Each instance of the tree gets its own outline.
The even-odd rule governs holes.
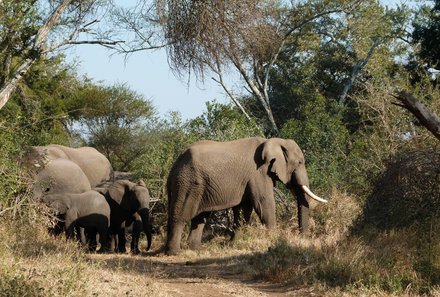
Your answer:
[[[242,117],[239,111],[231,105],[226,105],[214,102],[206,102],[206,111],[201,115],[189,121],[188,126],[189,133],[194,135],[198,139],[205,139],[221,141],[225,141],[234,140],[240,138],[248,137],[257,135],[264,136],[256,123],[250,123],[248,119]]]
[[[415,44],[419,43],[420,45],[417,55],[429,65],[426,66],[440,70],[440,50],[439,46],[440,42],[440,0],[435,0],[432,9],[428,6],[422,7],[417,15],[413,24],[415,30],[412,32],[413,42]]]
[[[79,127],[83,128],[77,132],[86,144],[94,147],[104,153],[111,162],[115,170],[126,171],[130,170],[133,160],[148,150],[148,127],[147,122],[154,116],[154,108],[150,102],[124,85],[116,85],[109,87],[94,84],[90,82],[86,82],[69,100],[70,117],[73,120],[70,126],[76,131]]]
[[[64,0],[31,0],[17,1],[5,0],[0,2],[0,109],[8,102],[12,93],[28,71],[37,61],[69,45],[86,44],[97,44],[105,46],[115,46],[121,41],[113,40],[109,32],[99,32],[97,15],[100,9],[104,9],[109,1],[103,0],[88,0],[84,1]]]
[[[161,26],[172,69],[181,77],[193,73],[202,81],[208,74],[213,75],[212,79],[219,83],[239,109],[249,118],[249,113],[225,81],[225,75],[231,68],[237,71],[243,80],[245,89],[255,98],[268,120],[270,134],[278,134],[278,129],[269,100],[269,83],[270,72],[274,67],[279,56],[290,42],[303,34],[311,23],[333,14],[341,14],[351,11],[359,1],[325,1],[319,0],[304,2],[293,2],[266,0],[193,1],[171,0],[165,1],[154,1],[154,10],[143,6],[140,13],[135,14],[137,19],[143,19]],[[131,21],[132,27],[139,33],[138,22]],[[142,38],[138,38],[138,44],[142,43]],[[152,11],[158,12],[155,16]]]

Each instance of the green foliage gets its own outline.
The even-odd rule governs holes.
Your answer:
[[[152,194],[153,197],[165,198],[165,187],[168,174],[174,161],[190,144],[197,140],[187,135],[181,118],[178,113],[171,113],[168,119],[157,119],[152,125],[148,134],[148,141],[142,144],[146,150],[134,160],[132,169],[137,176],[144,179]]]
[[[413,23],[414,31],[412,32],[413,42],[421,44],[417,54],[422,60],[428,64],[428,67],[439,69],[440,67],[440,52],[439,48],[440,40],[440,1],[434,0],[434,6],[432,7],[425,5],[419,10]]]
[[[81,127],[78,133],[85,143],[96,148],[105,154],[112,164],[114,169],[120,171],[130,171],[134,159],[146,152],[148,140],[148,121],[154,114],[154,109],[150,101],[146,100],[140,95],[135,92],[124,85],[116,85],[109,87],[97,85],[87,81],[68,101],[71,118],[73,119],[73,127]]]
[[[26,0],[22,1],[0,1],[0,65],[2,65],[0,72],[0,85],[3,85],[4,81],[9,77],[11,68],[16,66],[19,61],[22,61],[25,56],[30,54],[29,49],[34,37],[38,30],[38,26],[37,24],[39,20],[37,13],[37,6],[33,0]]]
[[[227,105],[214,102],[206,102],[206,112],[192,120],[188,124],[189,133],[194,134],[197,139],[205,139],[221,141],[225,141],[254,136],[258,135],[263,136],[256,122],[247,120],[243,114],[242,114],[230,104]]]
[[[342,121],[342,118],[339,106],[327,101],[322,97],[318,97],[313,101],[308,101],[302,108],[301,119],[291,119],[281,128],[281,137],[293,139],[300,145],[305,155],[306,164],[313,188],[317,187],[328,192],[334,187],[344,187],[343,182],[346,175],[344,169],[344,161],[346,157],[345,146],[348,139],[348,132]]]
[[[63,56],[58,56],[46,60],[42,60],[34,65],[24,78],[17,91],[13,94],[12,98],[0,112],[3,119],[9,123],[10,128],[16,123],[15,132],[25,137],[28,145],[38,145],[50,143],[55,143],[66,144],[68,141],[68,134],[66,127],[68,120],[68,109],[66,105],[66,98],[75,91],[78,81],[72,73],[68,65],[63,64]]]

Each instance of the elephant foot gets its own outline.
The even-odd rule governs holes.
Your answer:
[[[202,245],[201,242],[193,242],[189,243],[189,249],[193,250],[197,250],[201,249]]]
[[[108,249],[102,249],[102,248],[98,250],[97,253],[100,254],[108,253],[111,251]]]
[[[166,249],[165,252],[166,255],[171,256],[177,255],[180,254],[180,249]]]
[[[126,249],[124,248],[119,248],[115,249],[116,254],[117,253],[121,253],[120,254],[126,253]]]
[[[140,254],[140,250],[138,248],[134,248],[136,249],[131,250],[131,253],[135,255],[136,255]]]
[[[91,253],[96,251],[96,246],[94,247],[88,247],[88,252],[92,252]]]

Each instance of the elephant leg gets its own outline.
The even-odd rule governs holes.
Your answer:
[[[106,253],[110,251],[110,245],[109,240],[110,240],[108,224],[108,220],[102,220],[104,221],[100,224],[99,224],[97,228],[97,232],[99,235],[100,249],[99,247],[98,253]]]
[[[117,244],[117,237],[115,233],[114,235],[112,231],[111,233],[111,229],[108,234],[109,236],[109,250],[113,252],[114,252],[118,251],[116,250]]]
[[[276,224],[275,207],[275,201],[273,191],[273,184],[272,180],[268,179],[267,180],[258,182],[258,181],[249,184],[246,190],[246,194],[249,198],[252,203],[253,208],[260,219],[262,224],[269,228],[274,228]],[[248,211],[247,217],[248,221],[250,218],[250,214]]]
[[[254,201],[254,208],[262,224],[269,228],[274,228],[276,224],[275,209],[275,203],[273,195],[271,197],[267,197]]]
[[[234,230],[239,228],[240,227],[241,227],[243,222],[247,224],[251,221],[250,220],[253,208],[251,201],[247,200],[243,200],[240,204],[234,207],[233,206],[234,224]]]
[[[85,231],[86,240],[89,252],[95,252],[97,247],[97,239],[96,241],[97,230],[94,228],[86,228]]]
[[[138,245],[139,245],[140,234],[142,230],[142,222],[139,220],[135,220],[133,223],[132,237],[131,246],[131,253],[135,254],[139,254],[140,252]]]
[[[204,227],[208,218],[210,214],[210,212],[204,212],[194,217],[191,221],[191,228],[190,233],[188,239],[189,244],[189,248],[193,250],[200,248],[201,244],[201,241]]]
[[[70,226],[66,228],[65,233],[66,234],[66,238],[70,240],[74,239],[74,227],[75,226],[71,225]]]
[[[115,250],[119,253],[125,253],[126,251],[126,243],[125,228],[120,228],[118,231],[117,237],[118,239],[117,246],[117,250]]]
[[[233,226],[233,231],[231,237],[231,241],[235,239],[236,232],[242,225],[244,221],[245,224],[249,224],[253,208],[252,204],[250,200],[243,200],[240,204],[234,207],[233,208],[234,221]]]
[[[179,222],[168,223],[167,237],[166,250],[166,254],[169,255],[175,255],[179,253],[180,251],[180,244],[181,238],[183,231],[184,226],[184,222],[181,221]]]
[[[70,239],[74,239],[75,223],[73,222],[75,222],[77,218],[76,214],[72,211],[69,210],[66,214],[65,221],[65,230],[66,238]]]

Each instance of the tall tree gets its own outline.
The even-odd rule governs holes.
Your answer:
[[[107,156],[113,165],[115,170],[126,171],[131,169],[131,163],[139,156],[148,150],[148,129],[147,121],[153,117],[154,113],[154,108],[150,101],[146,100],[140,95],[124,85],[115,85],[110,87],[97,85],[90,82],[82,86],[76,94],[70,98],[69,103],[70,116],[73,120],[71,127],[81,128],[78,133],[86,144],[97,148]]]
[[[105,46],[114,46],[120,42],[112,39],[110,32],[101,31],[97,25],[99,21],[99,11],[108,4],[108,0],[88,0],[84,1],[64,0],[26,0],[22,1],[2,0],[0,4],[0,109],[7,103],[11,95],[23,77],[38,60],[52,53],[69,45],[84,44],[97,44]]]
[[[269,80],[270,74],[280,54],[285,50],[287,45],[304,33],[309,25],[329,15],[348,13],[358,4],[359,0],[351,1],[347,0],[329,1],[319,0],[299,2],[268,0],[250,0],[206,1],[158,0],[154,2],[156,15],[149,9],[142,7],[143,14],[142,18],[135,14],[138,19],[148,20],[161,26],[172,67],[178,75],[183,76],[193,73],[202,80],[208,75],[223,87],[226,92],[241,111],[248,116],[247,112],[224,79],[229,69],[233,69],[238,72],[244,83],[245,88],[257,101],[268,120],[270,134],[278,134],[278,129],[269,100]],[[135,28],[138,23],[131,22]]]

